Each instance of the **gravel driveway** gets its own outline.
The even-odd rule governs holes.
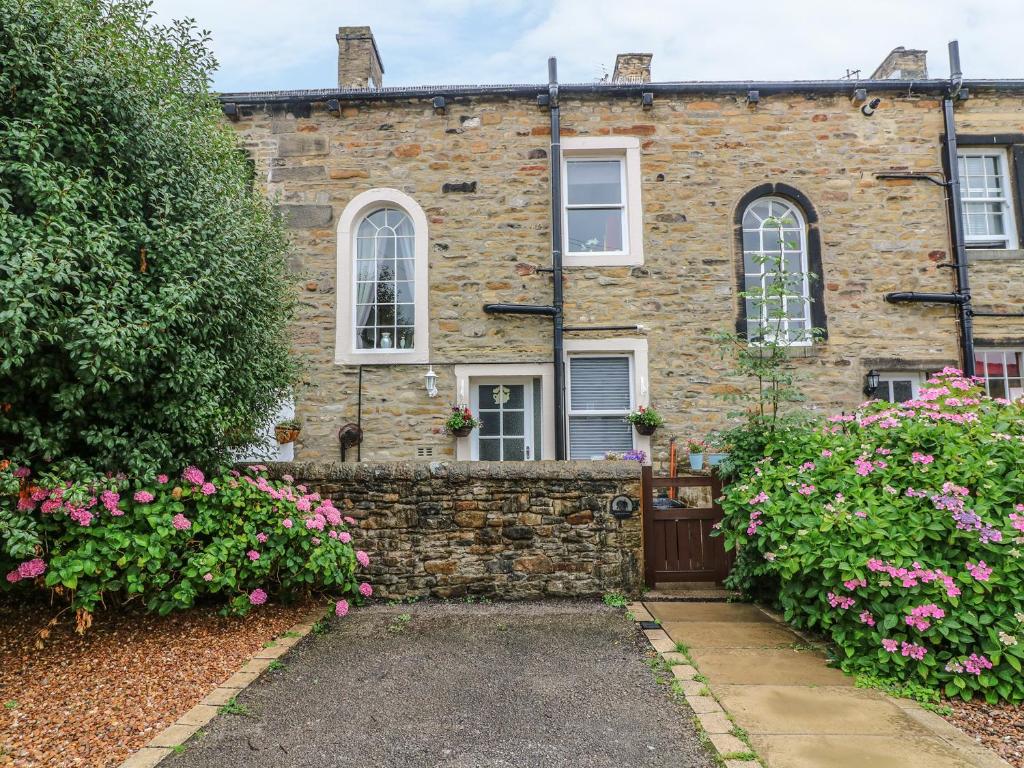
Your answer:
[[[219,715],[187,744],[185,751],[162,762],[160,768],[323,768],[339,766],[380,767],[605,767],[640,766],[712,768],[716,764],[696,737],[688,708],[672,701],[667,685],[659,685],[644,662],[645,648],[622,612],[597,603],[542,602],[538,603],[382,605],[357,610],[321,635],[312,634],[283,659],[285,668],[267,672],[237,698],[249,715]]]

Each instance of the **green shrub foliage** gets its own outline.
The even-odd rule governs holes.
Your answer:
[[[208,89],[213,62],[205,37],[186,22],[164,27],[151,24],[147,3],[133,0],[0,0],[0,329],[0,451],[34,465],[75,456],[102,470],[143,472],[147,467],[221,461],[232,447],[244,447],[273,415],[293,376],[286,335],[292,293],[285,278],[285,230],[254,184],[251,166]]]
[[[188,467],[178,479],[160,475],[143,478],[105,475],[71,483],[52,475],[34,476],[28,468],[0,461],[0,573],[7,575],[0,589],[48,589],[78,612],[80,621],[99,606],[135,601],[160,614],[191,607],[201,598],[222,602],[226,611],[241,614],[275,596],[298,596],[320,591],[336,594],[357,593],[357,572],[369,564],[367,553],[353,549],[354,518],[343,516],[330,501],[289,482],[269,481],[260,465],[207,478],[197,467]],[[367,597],[373,592],[368,583],[358,584],[358,593]],[[348,601],[340,600],[339,611],[348,611]]]
[[[725,491],[723,528],[728,546],[738,545],[747,565],[738,578],[748,588],[763,580],[778,581],[778,598],[789,622],[826,633],[835,642],[842,667],[849,672],[928,686],[951,696],[982,695],[989,700],[1024,701],[1024,474],[1024,405],[985,397],[975,382],[948,368],[928,382],[917,399],[898,405],[873,402],[854,415],[833,416],[825,427],[791,441],[782,434],[766,447],[767,457]]]

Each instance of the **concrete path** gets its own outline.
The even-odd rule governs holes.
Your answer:
[[[647,663],[651,650],[622,611],[593,603],[430,604],[360,608],[344,619],[332,620],[328,633],[312,634],[281,659],[285,667],[268,671],[237,696],[236,714],[220,714],[186,744],[183,752],[160,763],[161,768],[329,768],[338,766],[444,768],[595,767],[714,768],[716,763],[697,735],[690,710],[674,701],[667,685],[659,685]]]
[[[662,639],[659,631],[647,632],[655,646],[665,642],[664,649],[683,643],[692,666],[682,664],[673,668],[702,724],[713,739],[739,733],[734,725],[745,731],[751,745],[769,768],[1009,768],[1008,764],[976,743],[946,721],[909,700],[891,698],[877,691],[854,688],[853,679],[826,665],[824,654],[769,614],[754,605],[735,603],[646,602],[633,613],[647,612],[660,623],[668,638]],[[722,716],[722,708],[732,721]]]

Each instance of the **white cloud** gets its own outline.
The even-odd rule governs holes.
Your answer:
[[[947,76],[946,42],[958,37],[967,77],[1024,77],[1017,38],[1024,25],[1024,4],[1016,0],[862,0],[853,3],[834,0],[731,0],[727,3],[689,0],[507,0],[501,4],[479,0],[382,0],[375,3],[325,3],[321,0],[156,0],[155,9],[161,18],[193,16],[214,34],[214,49],[221,64],[216,86],[225,90],[328,87],[335,83],[336,49],[334,34],[341,23],[372,26],[385,64],[385,84],[544,82],[548,55],[558,55],[562,81],[587,81],[599,78],[603,67],[610,69],[617,51],[652,51],[656,80],[827,79],[840,76],[848,69],[860,69],[863,78],[897,45],[928,49],[931,75]]]

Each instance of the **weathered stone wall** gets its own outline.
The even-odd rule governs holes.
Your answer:
[[[377,594],[385,598],[486,596],[514,599],[547,596],[595,596],[611,590],[634,592],[643,584],[639,467],[635,462],[434,463],[410,462],[387,464],[271,464],[271,475],[286,473],[332,500],[339,509],[357,519],[360,530],[356,543],[371,555],[370,575]],[[634,499],[637,511],[623,522],[609,514],[610,500],[621,493]]]
[[[708,332],[734,328],[738,302],[733,214],[742,195],[764,182],[783,182],[806,194],[819,216],[828,340],[793,357],[812,409],[848,410],[861,401],[864,375],[869,368],[929,370],[958,361],[956,314],[950,306],[887,304],[882,295],[892,290],[949,292],[954,282],[951,270],[936,267],[950,258],[943,189],[922,181],[876,179],[882,171],[941,173],[941,104],[909,89],[907,95],[887,96],[870,119],[842,92],[833,96],[769,95],[751,107],[743,95],[657,97],[651,110],[643,110],[638,98],[594,96],[561,101],[565,136],[635,136],[640,139],[645,264],[638,267],[576,267],[565,270],[566,325],[644,324],[649,347],[651,400],[669,419],[653,440],[655,457],[664,456],[669,438],[701,437],[735,409],[720,397],[738,391]],[[437,115],[428,100],[343,102],[339,115],[322,106],[246,107],[234,127],[257,161],[258,175],[289,217],[294,240],[293,265],[302,299],[294,331],[295,349],[304,356],[309,387],[298,393],[297,416],[305,426],[296,450],[299,460],[338,460],[337,427],[357,418],[357,368],[334,364],[338,214],[356,194],[377,187],[396,187],[414,197],[428,214],[429,226],[431,359],[442,395],[427,399],[420,366],[364,367],[362,388],[363,460],[412,460],[425,448],[436,458],[454,458],[454,441],[437,433],[448,404],[456,399],[454,364],[551,361],[551,323],[540,318],[484,315],[484,302],[550,303],[551,276],[533,270],[549,265],[548,114],[528,98],[450,98],[446,113]],[[959,130],[972,133],[1024,131],[1024,101],[978,92],[956,107]],[[1021,251],[1011,262],[978,262],[972,269],[978,305],[1020,308]],[[979,320],[979,337],[1024,338],[1008,320]]]

